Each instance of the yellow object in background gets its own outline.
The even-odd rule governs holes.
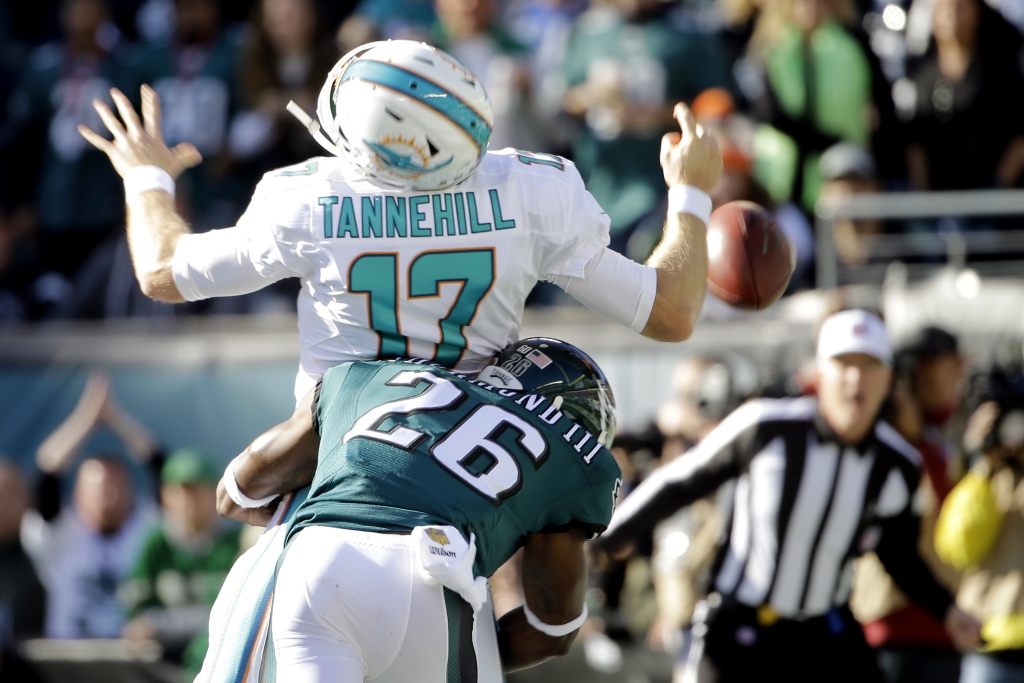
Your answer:
[[[988,480],[971,471],[952,490],[943,504],[935,529],[935,547],[940,560],[961,571],[979,562],[989,554],[998,538],[1002,523],[1002,516]]]
[[[1024,649],[1024,613],[1018,613],[991,617],[984,621],[981,634],[985,644],[981,651],[986,652],[995,651]]]
[[[770,604],[762,604],[757,611],[757,619],[759,624],[764,627],[769,627],[778,622],[780,617],[776,610]]]

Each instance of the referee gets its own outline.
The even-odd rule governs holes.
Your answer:
[[[917,554],[919,516],[913,501],[920,474],[920,456],[891,426],[877,418],[891,383],[892,350],[884,323],[872,313],[852,309],[831,316],[821,326],[817,350],[818,397],[751,401],[734,412],[689,453],[656,471],[619,505],[609,527],[596,543],[609,551],[621,551],[634,541],[649,539],[655,524],[731,480],[737,479],[730,535],[713,575],[706,618],[694,626],[696,641],[691,651],[689,681],[699,669],[703,680],[727,683],[766,680],[772,675],[784,675],[786,681],[881,682],[876,662],[847,606],[854,558],[873,549],[906,595],[941,620],[959,648],[966,650],[978,644],[980,624],[956,607],[948,591],[938,584]]]

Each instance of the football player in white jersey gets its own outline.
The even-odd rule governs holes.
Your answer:
[[[512,150],[486,151],[493,118],[483,84],[450,56],[425,44],[406,40],[370,43],[346,55],[331,72],[319,97],[316,123],[295,106],[293,110],[331,155],[266,174],[238,226],[194,235],[173,207],[174,177],[202,160],[194,147],[186,143],[169,150],[162,140],[159,98],[149,86],[142,87],[142,121],[121,92],[111,91],[124,125],[102,101],[94,104],[113,137],[111,141],[82,126],[80,132],[107,155],[125,180],[129,244],[142,292],[167,303],[247,293],[289,276],[302,278],[297,311],[301,348],[295,395],[302,398],[328,368],[346,360],[415,355],[472,373],[518,336],[526,297],[539,279],[554,282],[587,306],[650,338],[677,342],[690,336],[703,302],[707,264],[705,228],[712,204],[707,194],[720,176],[721,158],[714,140],[698,126],[684,104],[675,110],[683,132],[665,135],[660,156],[671,198],[663,241],[645,266],[607,250],[609,219],[586,189],[574,165],[561,157]]]

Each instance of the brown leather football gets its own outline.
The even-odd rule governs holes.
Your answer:
[[[752,310],[761,310],[768,307],[781,297],[789,282],[795,263],[795,255],[790,243],[778,226],[771,213],[758,204],[747,201],[734,201],[723,205],[712,213],[707,231],[709,265],[707,283],[711,292],[734,307]]]

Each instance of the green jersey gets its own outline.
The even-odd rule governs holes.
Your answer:
[[[131,618],[150,608],[176,608],[193,605],[212,606],[228,572],[240,552],[240,527],[233,526],[213,536],[206,547],[200,549],[184,547],[172,539],[163,527],[154,529],[146,539],[128,584],[123,592]]]
[[[174,540],[170,532],[164,527],[157,528],[146,538],[131,577],[119,593],[123,596],[130,618],[146,613],[156,619],[158,633],[167,628],[166,636],[173,641],[182,629],[187,630],[195,613],[192,608],[212,606],[225,579],[240,551],[240,528],[233,524],[230,528],[219,530],[200,547],[189,548]],[[203,625],[190,641],[182,654],[182,661],[186,674],[186,680],[193,680],[199,673],[210,641],[205,619]]]
[[[602,532],[610,520],[621,473],[609,451],[590,433],[545,398],[527,392],[491,387],[421,361],[346,362],[327,371],[320,383],[312,409],[321,440],[318,465],[307,500],[297,509],[288,536],[307,526],[322,525],[376,532],[400,532],[427,525],[453,525],[467,538],[476,535],[476,576],[489,576],[523,544],[526,534],[582,528],[594,534]]]

